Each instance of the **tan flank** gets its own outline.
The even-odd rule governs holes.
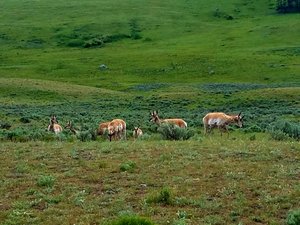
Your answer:
[[[205,134],[210,132],[213,128],[218,128],[220,131],[222,136],[222,131],[227,132],[229,135],[227,125],[231,124],[235,124],[239,126],[241,128],[243,125],[243,121],[242,121],[244,116],[241,117],[241,113],[240,113],[237,115],[228,115],[224,113],[220,112],[211,112],[213,113],[209,113],[203,118],[204,132]]]
[[[181,128],[187,128],[187,123],[182,119],[177,118],[167,119],[160,119],[158,115],[158,112],[156,111],[152,111],[154,112],[150,112],[151,119],[149,120],[159,125],[162,125],[160,124],[164,123],[174,124]]]

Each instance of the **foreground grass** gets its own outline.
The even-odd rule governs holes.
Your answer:
[[[254,140],[245,135],[241,136],[235,133],[228,138],[218,136],[199,138],[195,140],[174,142],[170,141],[133,141],[111,143],[107,142],[34,142],[20,143],[4,142],[0,143],[0,153],[2,157],[0,217],[4,224],[102,224],[124,214],[138,214],[149,218],[157,224],[176,224],[180,221],[186,224],[236,224],[240,222],[244,224],[283,224],[289,210],[300,207],[297,197],[300,193],[299,174],[300,147],[299,142],[275,142],[259,136]],[[170,202],[152,202],[146,200],[165,188],[170,191]]]

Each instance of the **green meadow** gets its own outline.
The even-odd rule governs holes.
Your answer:
[[[2,0],[0,4],[0,144],[1,163],[0,184],[0,224],[170,224],[175,225],[196,224],[237,224],[241,225],[256,224],[299,224],[300,210],[299,166],[300,162],[300,49],[300,13],[276,13],[276,0],[229,0],[225,1],[183,0],[148,1],[134,0],[71,0],[67,1],[25,0]],[[244,115],[244,126],[240,129],[235,126],[229,126],[229,133],[221,136],[216,129],[211,135],[203,135],[202,117],[213,111]],[[176,133],[176,140],[166,140],[164,131],[150,121],[149,111],[158,110],[161,118],[182,118],[188,123],[188,130]],[[94,133],[100,122],[110,121],[115,118],[125,119],[127,126],[127,140],[109,142],[106,136],[100,137]],[[63,128],[70,120],[80,132],[77,136],[65,128],[59,135],[46,131],[51,114],[55,114]],[[140,126],[145,135],[139,140],[133,140],[132,131],[135,126]]]

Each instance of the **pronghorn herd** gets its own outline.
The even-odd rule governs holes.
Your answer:
[[[243,125],[243,116],[241,116],[241,112],[237,115],[228,115],[224,113],[220,112],[213,112],[205,115],[203,118],[204,134],[210,133],[214,128],[219,129],[220,133],[225,132],[229,135],[228,128],[228,124],[236,124],[241,128]],[[99,124],[97,131],[97,135],[103,135],[107,133],[108,137],[110,141],[115,140],[126,139],[126,122],[121,119],[113,119],[112,121],[104,122]],[[187,124],[184,120],[179,118],[175,118],[163,119],[159,118],[158,111],[151,111],[150,114],[150,120],[159,126],[162,124],[173,124],[181,128],[187,128]],[[52,115],[50,119],[50,123],[47,130],[55,133],[56,134],[60,133],[63,129],[58,123],[56,116]],[[68,121],[64,129],[69,129],[73,134],[78,135],[80,132],[73,127],[71,121]],[[143,134],[142,130],[138,127],[134,127],[133,134],[133,138],[136,139],[140,138]]]

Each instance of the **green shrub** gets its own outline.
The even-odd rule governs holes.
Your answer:
[[[111,225],[154,225],[156,224],[149,220],[149,219],[134,215],[126,215],[128,216],[123,216],[108,224]]]
[[[25,117],[21,117],[20,120],[20,122],[25,123],[30,123],[31,122],[29,118]]]
[[[11,128],[11,124],[10,124],[6,122],[0,122],[0,129],[7,129],[7,130]]]
[[[84,48],[99,47],[103,47],[104,43],[103,39],[101,38],[95,38],[97,37],[93,38],[84,42],[83,46]]]
[[[288,214],[286,223],[288,224],[286,225],[299,225],[300,223],[300,209],[295,209],[297,210],[290,211]]]
[[[148,203],[155,203],[167,205],[171,205],[173,201],[172,198],[172,194],[169,188],[168,187],[164,187],[160,192],[150,196],[146,199],[147,204]]]
[[[186,140],[194,136],[194,131],[190,129],[184,129],[177,126],[173,124],[163,124],[158,128],[158,132],[162,135],[163,139],[170,140]]]
[[[300,127],[298,124],[286,121],[277,121],[270,125],[269,129],[268,129],[270,133],[272,138],[276,140],[283,140],[287,139],[287,137],[293,138],[297,140],[299,140],[300,138]]]
[[[19,142],[24,142],[29,141],[29,137],[27,136],[26,131],[20,128],[16,128],[16,129],[9,131],[5,133],[5,139],[12,141]]]
[[[271,138],[274,140],[281,141],[287,140],[289,137],[287,134],[280,130],[273,130],[269,133],[271,134]]]
[[[91,135],[90,131],[80,131],[80,132],[77,136],[79,140],[83,142],[90,141],[92,140],[92,133]]]
[[[47,175],[43,176],[45,175],[40,176],[37,180],[37,185],[41,187],[51,187],[53,186],[55,181],[55,177],[54,177],[50,175],[49,176]]]
[[[136,163],[132,161],[127,161],[129,162],[122,163],[120,166],[120,170],[124,172],[125,171],[127,171],[132,172],[136,167]]]

